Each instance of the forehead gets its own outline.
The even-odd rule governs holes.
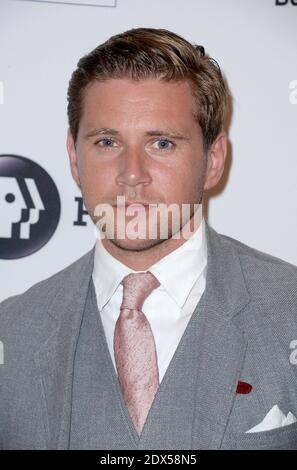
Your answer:
[[[187,81],[173,82],[166,82],[156,79],[150,79],[135,81],[128,79],[110,79],[104,82],[94,82],[89,85],[85,91],[81,121],[86,125],[92,125],[94,121],[111,119],[120,123],[128,121],[133,124],[140,121],[144,123],[146,119],[156,119],[180,122],[187,120],[193,120],[193,97],[190,85]]]

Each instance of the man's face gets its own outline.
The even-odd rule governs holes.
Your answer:
[[[80,186],[85,205],[93,221],[97,222],[94,212],[96,206],[103,203],[116,204],[118,196],[125,196],[126,200],[150,203],[179,204],[197,204],[201,202],[205,182],[207,161],[204,153],[201,128],[193,116],[193,99],[188,82],[162,82],[156,79],[150,79],[137,82],[126,79],[111,79],[103,83],[95,82],[90,85],[86,92],[76,145],[75,148],[69,131],[67,143],[73,177]],[[162,242],[162,239],[115,239],[111,242],[124,249],[142,250]],[[173,235],[169,226],[169,238]]]

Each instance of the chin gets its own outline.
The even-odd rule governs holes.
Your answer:
[[[110,239],[111,244],[112,243],[119,248],[123,250],[132,251],[141,251],[146,250],[163,242],[165,240],[163,239],[131,239],[125,238],[127,239]]]

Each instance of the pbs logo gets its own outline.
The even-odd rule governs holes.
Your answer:
[[[290,4],[294,6],[297,6],[297,0],[275,0],[275,5],[278,6],[284,6]]]
[[[35,252],[45,245],[53,235],[58,225],[61,209],[60,197],[55,183],[46,171],[38,164],[27,158],[14,155],[0,155],[0,259],[15,259],[27,256]]]

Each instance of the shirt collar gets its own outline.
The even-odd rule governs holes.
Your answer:
[[[202,272],[206,265],[207,259],[207,249],[205,225],[205,221],[203,217],[197,230],[179,247],[161,259],[145,271],[151,271],[157,278],[161,285],[158,289],[165,289],[177,304],[182,308],[194,284]],[[94,260],[93,279],[97,295],[99,309],[101,310],[113,295],[123,278],[123,277],[132,272],[144,272],[133,270],[118,260],[107,251],[103,245],[100,238],[97,238],[95,247]]]

